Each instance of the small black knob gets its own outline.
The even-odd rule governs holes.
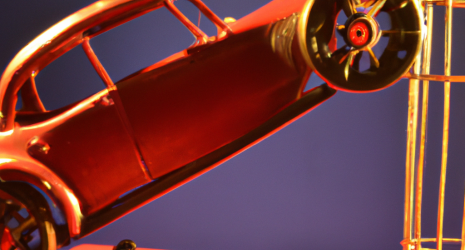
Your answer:
[[[136,244],[131,240],[123,240],[119,242],[117,246],[114,247],[114,250],[135,250],[136,248]]]

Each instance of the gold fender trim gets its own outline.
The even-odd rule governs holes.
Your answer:
[[[314,3],[314,0],[308,0],[305,4],[303,8],[298,21],[297,28],[298,43],[305,61],[312,70],[316,70],[310,58],[308,51],[306,39],[307,31],[307,22],[310,12],[311,9]]]

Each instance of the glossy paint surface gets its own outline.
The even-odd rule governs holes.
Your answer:
[[[70,200],[61,201],[51,197],[62,210],[66,217],[82,217],[84,230],[80,238],[105,225],[152,198],[145,195],[143,199],[130,192],[150,182],[149,188],[156,188],[155,197],[160,193],[164,194],[208,169],[265,136],[336,93],[326,87],[313,89],[302,93],[311,70],[306,66],[301,54],[292,41],[294,34],[280,38],[280,34],[269,31],[273,23],[288,17],[277,14],[264,26],[240,32],[233,31],[203,4],[194,1],[194,5],[218,27],[218,36],[209,37],[189,20],[172,2],[122,1],[115,2],[99,1],[67,17],[40,35],[19,52],[5,70],[0,81],[2,130],[5,135],[1,139],[0,144],[5,150],[0,156],[13,161],[18,165],[9,170],[7,164],[1,165],[3,174],[16,170],[23,159],[34,166],[17,179],[2,177],[8,181],[27,181],[32,177],[42,182],[38,187],[48,195],[61,192],[71,192],[79,202],[79,206],[69,206]],[[164,7],[195,36],[194,44],[184,50],[127,77],[115,85],[89,43],[91,38],[149,11]],[[88,98],[55,110],[46,111],[36,87],[36,77],[41,70],[81,43],[87,57],[107,88]],[[283,62],[282,51],[274,52],[274,40],[282,41],[290,53]],[[71,219],[68,224],[72,236],[82,232]],[[44,165],[56,176],[51,180],[41,173]],[[180,129],[183,123],[190,124],[191,130]],[[106,212],[113,214],[120,209],[119,215],[105,217]],[[22,102],[17,102],[19,90],[21,94]],[[291,24],[288,29],[295,30],[295,23]],[[185,112],[193,107],[195,112]],[[38,172],[30,178],[30,172]],[[120,199],[126,199],[122,207]],[[183,178],[174,177],[180,173]],[[178,122],[173,117],[182,118]]]
[[[269,119],[284,107],[296,100],[305,75],[289,66],[273,53],[270,44],[270,39],[265,37],[268,28],[262,28],[244,34],[240,34],[207,47],[167,66],[141,74],[116,84],[126,112],[142,151],[143,156],[153,178],[157,178],[191,162],[239,138]]]
[[[381,92],[368,95],[359,95],[342,93],[279,133],[250,149],[201,178],[194,181],[91,236],[82,240],[102,244],[113,244],[124,238],[132,238],[142,247],[188,249],[266,248],[327,249],[395,249],[402,237],[401,230],[404,150],[405,152],[406,83],[399,83]],[[14,6],[2,6],[2,23],[11,23],[23,24],[22,28],[13,28],[9,24],[1,28],[8,38],[1,41],[5,48],[10,48],[1,59],[3,65],[23,46],[40,32],[38,26],[43,25],[42,30],[87,4],[75,2],[73,6],[63,7],[63,15],[52,19],[58,11],[42,3],[44,11],[37,11],[41,6],[22,3],[21,9],[17,8],[12,18]],[[223,6],[205,1],[214,11],[219,10],[221,17],[228,16],[240,17],[263,4],[250,1]],[[25,38],[23,44],[14,38],[27,36],[26,29],[36,33]],[[456,86],[456,104],[460,105],[460,86]],[[455,138],[457,144],[461,141],[462,134]],[[250,8],[237,11],[236,7]],[[459,152],[460,146],[455,146],[455,152]],[[21,11],[28,13],[21,17]],[[40,24],[48,19],[50,23]],[[442,92],[439,86],[435,92]],[[229,13],[236,11],[237,16]],[[461,159],[456,159],[459,166]],[[432,127],[438,125],[433,121]]]
[[[86,215],[108,205],[110,201],[117,199],[124,191],[133,189],[150,181],[145,177],[131,140],[118,116],[115,105],[106,105],[101,101],[78,115],[67,120],[55,128],[42,134],[36,135],[49,144],[51,148],[47,154],[34,151],[28,152],[31,156],[47,166],[67,183],[81,202],[82,213]],[[112,182],[100,181],[92,180],[107,180]]]

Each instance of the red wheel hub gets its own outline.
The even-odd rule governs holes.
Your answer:
[[[357,46],[361,47],[367,45],[371,36],[370,31],[368,26],[365,22],[361,21],[356,22],[351,25],[349,32],[349,39],[351,43],[355,46]]]

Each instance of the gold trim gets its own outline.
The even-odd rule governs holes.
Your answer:
[[[439,192],[438,210],[437,229],[437,250],[442,250],[443,236],[444,214],[445,194],[445,190],[447,166],[448,147],[449,135],[450,111],[450,91],[451,85],[450,81],[444,81],[444,107],[443,130],[442,152],[441,165],[441,170]],[[447,0],[446,4],[445,29],[445,56],[444,60],[445,76],[450,76],[451,72],[451,56],[452,34],[452,0]]]
[[[316,70],[310,58],[308,51],[306,40],[307,21],[309,16],[310,11],[313,5],[315,0],[308,0],[305,4],[302,10],[302,12],[299,19],[297,28],[298,42],[304,59],[308,65],[312,70]]]
[[[431,81],[446,82],[444,81],[455,82],[465,82],[465,76],[457,76],[459,75],[453,76],[438,75],[424,74],[412,74],[409,72],[405,74],[404,75],[405,78],[422,80]]]
[[[44,222],[46,228],[47,236],[48,247],[47,250],[55,250],[57,249],[56,242],[57,244],[56,235],[53,225],[50,222],[46,221],[45,220],[45,224]]]
[[[420,136],[420,146],[417,173],[415,205],[414,226],[414,239],[422,239],[421,238],[421,216],[422,206],[423,184],[423,176],[425,160],[426,140],[426,132],[428,117],[429,89],[429,81],[423,81],[423,91],[422,110]],[[433,4],[427,4],[426,8],[427,14],[427,32],[428,36],[424,43],[423,53],[422,70],[422,74],[429,74],[430,72],[431,49],[433,29]],[[421,241],[418,240],[415,245],[416,249],[421,249]]]

